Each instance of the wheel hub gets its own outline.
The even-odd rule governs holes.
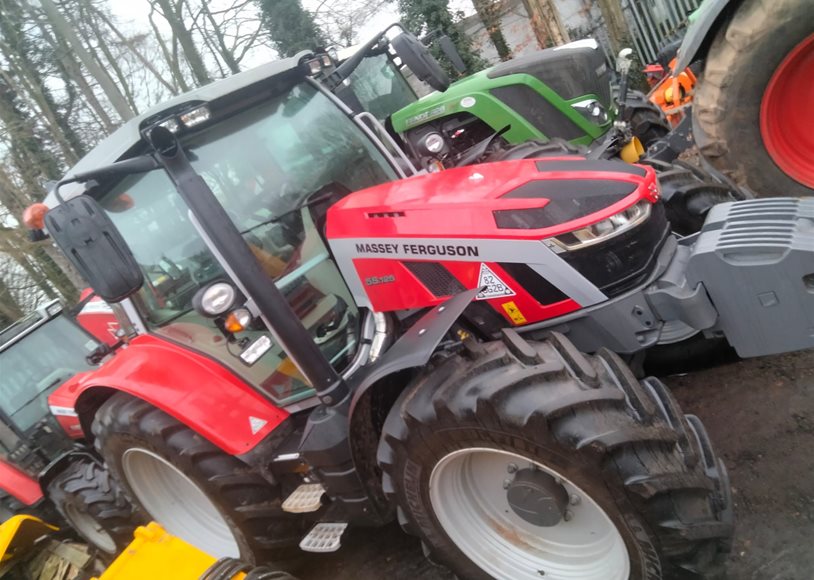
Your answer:
[[[768,84],[761,103],[760,126],[765,148],[776,165],[795,180],[810,188],[814,188],[814,134],[811,130],[811,108],[814,99],[814,33],[795,47],[780,64]]]
[[[240,550],[230,526],[218,509],[197,484],[177,467],[159,455],[146,449],[134,447],[124,453],[122,460],[124,475],[135,496],[148,513],[169,532],[206,552],[223,557],[240,558]]]
[[[64,506],[65,517],[74,528],[96,547],[109,554],[114,554],[116,551],[116,543],[110,535],[98,521],[90,515],[79,510],[72,504],[69,503]]]
[[[434,514],[444,531],[463,553],[490,577],[505,580],[539,580],[541,576],[553,580],[627,580],[630,575],[630,561],[622,535],[607,514],[590,495],[563,474],[526,456],[500,449],[471,447],[450,452],[436,463],[429,478],[429,494]],[[557,518],[560,522],[545,526],[535,522],[551,523]],[[558,488],[565,489],[565,497]]]
[[[550,527],[559,524],[565,517],[570,495],[552,476],[540,470],[532,468],[526,468],[517,472],[513,480],[509,485],[507,491],[507,501],[514,512],[521,518],[532,525],[544,527]]]

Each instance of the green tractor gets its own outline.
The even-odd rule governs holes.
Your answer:
[[[656,167],[673,228],[683,235],[700,230],[707,212],[715,204],[750,197],[724,176],[675,160],[683,145],[691,143],[686,134],[673,135],[663,113],[641,93],[627,89],[632,50],[622,50],[616,61],[620,86],[614,91],[610,67],[604,53],[594,39],[581,40],[507,61],[451,83],[448,75],[420,39],[395,24],[358,49],[338,66],[326,55],[319,55],[308,63],[313,75],[355,112],[367,112],[386,125],[392,139],[409,154],[412,162],[421,169],[432,171],[476,163],[577,153],[592,158],[621,158],[626,161],[648,163]],[[445,36],[435,39],[453,65],[463,65],[452,44]],[[435,90],[419,99],[409,79],[410,75]],[[645,155],[645,147],[659,154]]]

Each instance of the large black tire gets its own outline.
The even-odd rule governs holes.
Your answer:
[[[535,140],[526,141],[522,143],[507,146],[493,153],[484,160],[486,162],[492,162],[517,160],[543,158],[556,156],[557,157],[573,155],[585,155],[587,149],[583,146],[574,144],[559,138],[554,138],[546,142]]]
[[[490,343],[437,365],[402,395],[387,418],[378,454],[385,492],[397,503],[400,523],[407,532],[420,537],[432,560],[451,568],[460,578],[481,579],[489,575],[459,548],[440,523],[429,492],[432,470],[463,450],[495,450],[514,453],[553,470],[578,487],[602,508],[622,538],[630,561],[630,579],[695,578],[720,578],[733,531],[729,484],[724,466],[715,456],[699,420],[683,414],[669,391],[656,378],[638,382],[617,355],[603,349],[595,356],[582,355],[562,335],[552,334],[549,340],[526,344],[516,338]],[[496,519],[487,524],[511,542],[519,528],[507,528]],[[595,571],[592,577],[611,578],[611,570]],[[512,578],[512,573],[501,570],[497,577]],[[514,561],[525,561],[525,552]],[[523,571],[533,576],[537,569]]]
[[[657,140],[666,136],[673,129],[661,109],[647,99],[646,95],[638,91],[630,91],[627,99],[624,118],[629,124],[632,134],[639,139],[646,151]]]
[[[761,102],[771,77],[785,57],[805,38],[814,33],[813,3],[805,0],[744,0],[739,3],[732,16],[717,33],[709,49],[702,77],[694,97],[693,109],[694,135],[702,154],[722,171],[746,185],[760,196],[783,195],[814,195],[814,190],[793,179],[776,165],[766,150],[760,127]],[[792,124],[811,123],[811,118],[796,118],[790,114],[786,122]]]
[[[118,485],[103,466],[91,460],[78,459],[72,463],[48,485],[47,496],[61,515],[84,540],[104,553],[110,555],[118,553],[132,541],[135,528],[144,521],[140,514],[134,511],[132,505],[125,497]]]
[[[661,188],[662,198],[665,202],[667,216],[673,231],[681,235],[689,235],[700,231],[711,208],[716,204],[742,200],[746,198],[748,194],[733,184],[715,180],[701,169],[680,161],[673,164],[651,162],[656,170],[659,183]]]
[[[104,458],[111,471],[137,506],[171,533],[194,543],[163,513],[152,513],[134,490],[127,478],[123,463],[124,452],[135,449],[154,454],[176,466],[204,494],[227,524],[238,546],[241,559],[253,565],[272,562],[287,566],[294,562],[299,551],[293,548],[302,536],[301,518],[281,511],[281,490],[264,479],[257,471],[235,457],[226,453],[162,411],[139,399],[121,393],[113,396],[97,411],[92,427],[97,450]],[[177,506],[177,510],[198,509],[195,504]],[[217,557],[231,554],[212,554]]]

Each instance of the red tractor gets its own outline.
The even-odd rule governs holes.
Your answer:
[[[420,176],[376,136],[385,130],[352,113],[308,75],[307,54],[258,68],[196,90],[130,121],[85,157],[49,196],[44,227],[100,296],[124,312],[125,345],[100,369],[79,374],[50,395],[50,404],[66,409],[62,423],[93,444],[135,503],[174,534],[211,553],[259,561],[289,561],[297,551],[335,551],[347,525],[379,525],[394,518],[422,541],[431,556],[463,578],[719,578],[732,535],[732,505],[727,474],[697,417],[686,415],[657,378],[636,379],[624,360],[653,346],[702,336],[725,337],[745,357],[813,346],[810,203],[791,199],[744,201],[714,207],[699,235],[680,239],[670,231],[653,168],[563,155],[466,167]]]
[[[17,513],[35,514],[50,522],[65,522],[84,539],[108,557],[129,543],[138,520],[98,455],[75,440],[82,437],[80,427],[65,420],[73,411],[48,404],[48,397],[79,372],[87,372],[96,367],[92,360],[100,357],[108,350],[79,327],[62,308],[59,302],[54,300],[0,332],[0,363],[2,370],[0,381],[0,522]]]

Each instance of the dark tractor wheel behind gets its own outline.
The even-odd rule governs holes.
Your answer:
[[[629,123],[632,134],[639,139],[646,151],[657,140],[666,136],[672,129],[671,125],[660,108],[648,100],[645,94],[638,91],[631,91],[628,96],[625,111],[624,120]]]
[[[301,517],[281,511],[281,489],[265,480],[255,469],[223,451],[162,411],[141,400],[125,394],[115,394],[99,409],[93,423],[96,447],[135,504],[172,534],[217,557],[239,558],[253,565],[272,562],[285,567],[293,566],[300,554],[296,546],[303,533]]]
[[[673,164],[658,162],[650,162],[656,170],[662,196],[673,231],[681,235],[689,235],[700,231],[711,208],[716,204],[737,201],[747,198],[749,194],[726,180],[718,181],[698,167],[680,161]]]
[[[703,74],[694,98],[694,135],[702,154],[718,168],[762,196],[782,195],[789,196],[814,195],[814,138],[811,131],[811,103],[814,98],[812,79],[814,72],[814,21],[811,2],[798,0],[743,0],[736,7],[732,16],[720,29],[710,47]],[[795,50],[802,59],[796,67],[789,67],[787,59]],[[788,75],[784,83],[774,82],[775,92],[770,90],[775,73]]]
[[[102,465],[90,460],[79,459],[72,463],[48,485],[48,497],[62,516],[82,538],[107,555],[118,553],[132,541],[135,528],[144,521],[143,517],[135,512],[110,474]]]
[[[558,333],[541,342],[525,342],[511,331],[504,331],[504,340],[472,348],[467,355],[446,360],[430,370],[400,397],[386,420],[378,455],[385,491],[397,503],[400,522],[406,531],[420,537],[431,558],[465,579],[496,577],[516,580],[536,578],[627,579],[720,578],[733,531],[730,490],[725,468],[715,456],[701,422],[684,414],[666,387],[656,379],[636,380],[618,356],[604,349],[594,356],[584,355]]]
[[[585,147],[573,144],[560,138],[554,138],[547,142],[534,140],[528,141],[514,145],[509,145],[489,156],[485,161],[490,162],[530,159],[549,157],[557,157],[573,155],[584,155],[587,151]]]

